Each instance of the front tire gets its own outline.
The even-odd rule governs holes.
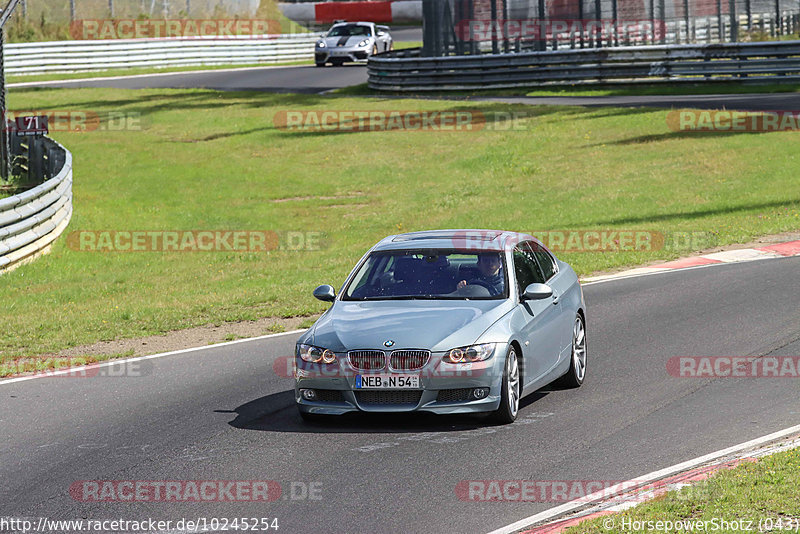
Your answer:
[[[325,67],[326,63],[325,62],[319,63],[319,62],[314,64],[316,65],[314,66],[319,67]]]
[[[501,398],[500,405],[496,411],[492,413],[492,419],[498,423],[503,424],[509,424],[516,420],[519,408],[520,392],[519,362],[513,345],[508,351],[504,367],[501,391]]]
[[[577,314],[573,325],[572,348],[570,367],[567,373],[558,380],[558,385],[567,388],[576,388],[581,386],[585,378],[587,359],[587,349],[585,325],[585,321],[581,315]]]

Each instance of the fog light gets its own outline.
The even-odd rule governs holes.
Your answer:
[[[479,400],[487,397],[489,392],[489,388],[475,388],[472,392],[472,397],[477,400]]]
[[[311,389],[300,389],[300,393],[303,399],[310,401],[312,401],[316,400],[316,394],[315,390]]]

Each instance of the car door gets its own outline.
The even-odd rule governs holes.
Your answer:
[[[519,299],[515,313],[515,322],[522,339],[523,365],[523,385],[527,386],[541,378],[555,366],[558,360],[561,342],[559,328],[560,306],[552,297],[539,300],[527,300]],[[545,279],[533,254],[533,250],[528,242],[518,244],[513,251],[514,270],[519,294],[521,295],[530,283],[544,283]]]
[[[570,288],[570,281],[560,273],[557,262],[553,256],[543,245],[536,243],[528,243],[532,253],[537,262],[544,277],[545,281],[553,290],[555,300],[560,300]],[[558,308],[559,313],[558,322],[558,328],[560,343],[560,348],[562,352],[571,349],[573,323],[575,318],[570,309],[559,301]]]

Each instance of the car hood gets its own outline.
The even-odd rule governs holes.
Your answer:
[[[362,36],[323,37],[321,40],[325,42],[326,46],[330,48],[345,47],[354,47],[358,45],[362,40],[371,38],[362,35]]]
[[[442,351],[461,346],[473,344],[484,331],[514,307],[506,300],[475,300],[469,301],[453,300],[353,301],[341,301],[337,300],[301,341],[330,349],[336,352],[357,349],[384,349],[386,340],[395,341],[390,349],[415,348]]]

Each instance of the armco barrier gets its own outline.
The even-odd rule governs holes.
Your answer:
[[[52,178],[33,188],[17,195],[0,200],[0,273],[11,269],[48,251],[51,245],[67,226],[72,214],[72,154],[56,142],[46,138],[42,140],[47,146],[47,152],[60,168]]]
[[[422,23],[422,0],[386,0],[382,1],[307,2],[291,3],[278,3],[279,8],[283,15],[297,23],[330,24],[337,20],[366,20],[377,23]]]
[[[313,59],[314,44],[319,37],[316,33],[265,36],[237,36],[202,38],[196,37],[161,39],[91,40],[6,44],[5,75],[105,70],[119,68],[142,67],[165,67],[250,64]]]
[[[466,56],[420,57],[420,49],[402,50],[371,57],[368,62],[368,84],[373,89],[395,91],[486,89],[555,84],[638,83],[678,82],[701,83],[725,81],[775,83],[800,81],[800,41],[774,41],[770,42],[646,46],[586,49]]]

